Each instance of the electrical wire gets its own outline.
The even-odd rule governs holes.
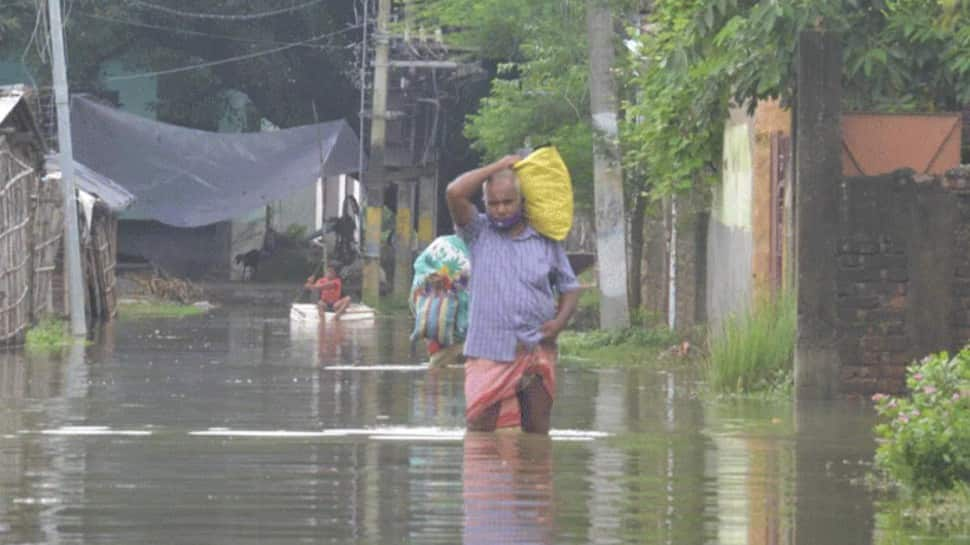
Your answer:
[[[346,32],[354,28],[348,28],[342,30],[313,37],[303,41],[287,44],[279,47],[236,56],[163,70],[149,72],[106,77],[105,80],[110,81],[130,80],[189,71],[258,57],[276,53],[318,40]],[[353,47],[357,44],[351,44],[346,47]]]
[[[313,5],[322,3],[325,0],[313,0],[294,6],[252,14],[243,15],[223,14],[206,13],[198,12],[188,12],[139,0],[129,0],[129,4],[143,8],[154,10],[178,16],[205,19],[234,20],[251,20],[274,16],[296,11],[309,7]]]
[[[215,38],[248,43],[270,45],[292,45],[312,48],[317,49],[326,49],[329,47],[320,45],[301,42],[283,42],[272,40],[252,40],[224,34],[216,34],[173,27],[144,23],[128,19],[121,19],[99,15],[91,13],[78,11],[77,14],[87,18],[141,28],[145,28],[172,32],[182,34]],[[354,30],[360,26],[354,25],[343,30]]]
[[[358,138],[359,142],[358,169],[357,175],[360,183],[364,183],[364,110],[366,99],[366,84],[368,40],[368,30],[369,6],[370,0],[362,0],[363,6],[363,34],[361,42],[361,56],[360,61],[361,65],[360,74],[360,108],[358,113],[359,119],[359,131]]]

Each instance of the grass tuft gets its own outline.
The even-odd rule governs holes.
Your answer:
[[[643,328],[634,327],[616,331],[596,330],[579,332],[567,331],[561,334],[558,340],[559,352],[563,359],[576,361],[594,367],[617,366],[634,366],[657,362],[663,353],[680,340],[676,335],[665,328]]]
[[[118,316],[122,319],[155,318],[178,318],[199,315],[205,313],[206,309],[199,306],[171,302],[149,301],[125,301],[118,304]]]
[[[717,326],[712,327],[708,335],[708,358],[705,369],[708,383],[718,393],[746,393],[779,391],[790,395],[793,372],[793,360],[796,330],[796,313],[795,298],[790,294],[780,294],[772,298],[768,297],[757,300],[746,312],[726,318]]]
[[[42,319],[28,330],[26,334],[25,345],[26,349],[31,350],[48,350],[55,349],[71,344],[72,338],[68,330],[68,321],[59,318],[47,317]]]

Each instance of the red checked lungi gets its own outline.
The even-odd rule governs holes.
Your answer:
[[[465,378],[466,420],[474,420],[485,410],[498,402],[501,406],[496,427],[510,427],[519,426],[521,422],[521,413],[516,393],[516,389],[521,377],[526,374],[535,374],[541,377],[543,386],[551,398],[555,398],[556,385],[555,380],[555,365],[557,357],[556,347],[541,344],[529,351],[520,347],[517,353],[515,361],[502,363],[482,358],[469,358],[465,364]]]

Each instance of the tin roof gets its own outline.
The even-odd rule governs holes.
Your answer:
[[[4,123],[19,110],[19,119],[14,119],[20,123],[20,130],[25,130],[34,134],[37,140],[37,144],[41,151],[46,147],[46,142],[34,116],[34,112],[28,106],[26,99],[28,95],[28,88],[23,85],[0,85],[0,124]]]
[[[114,212],[120,212],[130,207],[135,200],[135,196],[109,178],[91,169],[85,165],[75,160],[75,183],[77,188],[95,196],[101,200]],[[57,156],[48,156],[46,163],[48,173],[46,179],[60,179],[61,173]]]
[[[23,92],[9,92],[4,88],[0,88],[0,122],[1,124],[20,102],[23,97]]]

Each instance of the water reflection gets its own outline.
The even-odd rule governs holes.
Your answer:
[[[232,307],[207,316],[175,320],[119,322],[104,330],[93,345],[53,355],[0,354],[0,543],[370,543],[741,544],[872,544],[877,508],[869,491],[858,485],[872,456],[871,411],[859,404],[801,405],[794,411],[788,403],[702,401],[690,370],[590,370],[560,365],[553,428],[611,432],[611,438],[572,437],[570,441],[519,435],[432,433],[407,438],[368,435],[260,436],[191,435],[212,428],[295,432],[389,427],[456,430],[463,426],[462,369],[415,370],[425,357],[410,352],[408,321],[378,320],[371,326],[332,323],[310,330],[293,329],[282,311]],[[149,435],[71,435],[72,426],[102,426]],[[408,364],[413,370],[380,371],[373,365]],[[880,527],[880,539],[887,540],[895,530]]]
[[[552,483],[552,443],[549,438],[517,433],[472,433],[466,434],[463,451],[462,496],[464,509],[463,530],[463,544],[468,545],[505,543],[549,545],[554,542],[552,510],[554,491]]]

